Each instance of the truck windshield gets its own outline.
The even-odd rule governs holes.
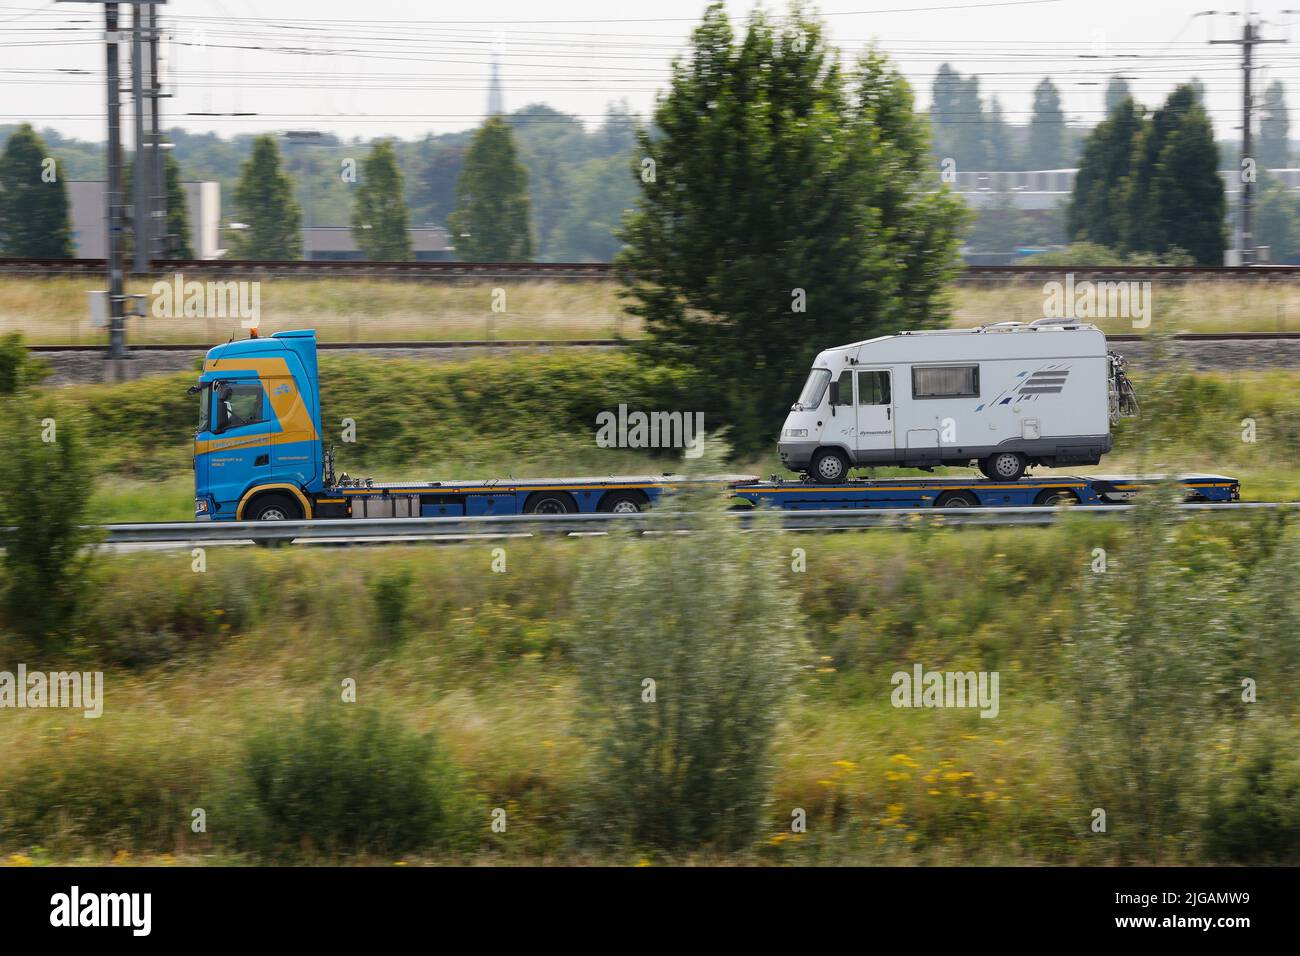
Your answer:
[[[205,432],[210,430],[210,385],[204,384],[199,387],[199,425],[198,429],[200,433]]]
[[[802,409],[813,409],[819,406],[831,377],[830,371],[826,369],[813,368],[795,405]]]

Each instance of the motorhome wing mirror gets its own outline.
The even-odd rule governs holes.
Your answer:
[[[839,381],[834,381],[830,383],[829,388],[830,404],[833,410],[836,405],[840,404],[839,397]]]

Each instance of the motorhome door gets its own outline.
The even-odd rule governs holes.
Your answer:
[[[860,369],[857,373],[857,403],[856,408],[857,450],[869,452],[895,449],[892,377],[891,369]]]

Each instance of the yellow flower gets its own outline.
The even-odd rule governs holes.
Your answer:
[[[112,864],[121,864],[126,862],[131,858],[131,854],[125,850],[118,850],[115,854],[112,860]]]
[[[890,770],[886,774],[887,781],[896,782],[911,780],[910,774]]]
[[[637,862],[636,867],[648,867],[652,865],[651,861],[647,858],[642,858]]]
[[[833,786],[833,781],[826,779],[821,779],[816,782],[825,787],[829,787]]]
[[[928,791],[929,795],[936,796],[941,795],[942,791],[938,789],[934,788],[930,788]]]
[[[903,765],[910,768],[916,768],[918,765],[911,757],[904,753],[898,753],[893,755],[889,758],[890,762]]]
[[[840,760],[834,761],[833,765],[843,770],[848,771],[854,770],[858,766],[854,762],[842,759]]]
[[[910,833],[905,837],[905,841],[910,844],[916,842],[918,838],[916,833]]]
[[[20,853],[15,853],[10,855],[7,861],[8,865],[20,867],[29,867],[34,865],[33,860],[29,857]]]
[[[887,813],[894,817],[900,817],[904,810],[904,806],[901,804],[891,804],[886,806]]]
[[[971,741],[978,740],[978,736],[971,734],[964,734],[960,736],[963,740],[967,740]]]

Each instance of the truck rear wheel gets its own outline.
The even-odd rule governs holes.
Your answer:
[[[935,503],[933,507],[938,508],[971,508],[979,506],[979,502],[973,493],[962,491],[954,491],[943,494]]]
[[[1065,489],[1048,489],[1039,493],[1035,500],[1035,505],[1049,507],[1054,507],[1061,504],[1077,504],[1079,499],[1073,492]]]
[[[277,520],[301,520],[303,516],[299,504],[287,495],[277,494],[266,494],[258,497],[245,509],[244,520],[256,520],[260,521]]]
[[[842,451],[832,448],[819,450],[814,456],[811,463],[811,474],[816,483],[827,484],[832,484],[843,481],[848,477],[849,463],[847,458]]]
[[[990,480],[1015,481],[1024,475],[1027,462],[1023,454],[1016,452],[1002,452],[991,455],[980,461],[979,466],[982,473]]]
[[[637,513],[645,509],[648,503],[646,496],[638,491],[609,492],[600,502],[598,510],[603,513],[626,514]]]
[[[525,514],[553,515],[572,514],[578,511],[576,503],[570,494],[566,492],[535,492],[525,501],[524,510]]]

